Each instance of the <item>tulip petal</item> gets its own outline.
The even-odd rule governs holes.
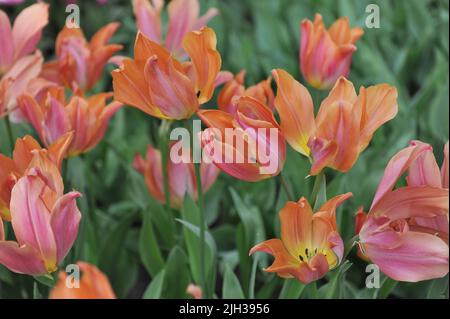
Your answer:
[[[442,187],[447,188],[449,188],[449,143],[448,141],[445,145],[444,150],[444,160],[441,169],[442,183]]]
[[[16,59],[24,56],[34,51],[41,37],[42,30],[48,23],[48,11],[49,5],[43,2],[39,2],[24,9],[15,19],[12,31],[15,51],[15,57]]]
[[[397,181],[410,166],[421,153],[431,148],[431,146],[424,144],[418,144],[406,148],[402,150],[392,157],[385,169],[384,174],[381,180],[376,193],[374,199],[372,203],[372,207],[374,207],[386,193],[390,192],[397,182]]]
[[[12,64],[14,59],[14,49],[12,33],[11,26],[9,19],[7,15],[4,11],[0,10],[0,38],[2,39],[0,42],[0,78],[3,73],[5,73]]]
[[[181,48],[181,44],[185,35],[190,31],[191,31],[198,16],[200,10],[198,0],[173,0],[168,4],[169,23],[165,45],[171,52],[180,53],[178,52]]]
[[[368,244],[364,246],[364,251],[371,261],[380,267],[380,270],[388,276],[395,280],[400,281],[414,282],[436,278],[440,278],[444,276],[448,273],[449,252],[448,245],[438,237],[429,234],[413,232],[407,232],[402,237],[402,244],[395,248],[391,249],[384,249],[376,245]]]
[[[323,217],[329,220],[332,225],[334,230],[337,230],[336,219],[336,211],[339,206],[345,201],[353,195],[350,191],[346,193],[341,195],[338,195],[332,198],[325,203],[319,208],[315,214],[315,216],[318,216]]]
[[[427,186],[420,186],[418,187],[402,187],[386,194],[378,203],[371,208],[371,214],[372,214],[378,217],[385,216],[392,220],[404,219],[414,217],[421,217],[428,218],[448,214],[449,208],[448,195],[449,197],[449,189],[435,188]]]
[[[32,275],[41,275],[47,273],[46,267],[36,251],[29,246],[25,246],[19,247],[16,242],[8,241],[0,241],[0,263],[12,271],[18,273]]]
[[[77,236],[79,223],[81,218],[81,214],[77,206],[76,199],[82,195],[77,192],[70,192],[59,198],[52,210],[51,217],[51,227],[55,237],[55,241],[57,242],[57,258],[58,262],[62,261],[72,246]]]
[[[306,199],[303,197],[297,202],[289,202],[280,210],[281,233],[281,238],[285,247],[290,254],[294,256],[304,255],[306,249],[312,247],[312,219],[313,213],[310,205]]]
[[[14,187],[12,191],[10,208],[12,218],[11,222],[17,239],[20,245],[26,245],[35,249],[44,260],[47,271],[51,272],[56,269],[57,263],[56,251],[57,249],[54,235],[50,225],[50,211],[46,206],[42,196],[45,190],[46,186],[37,176],[25,176],[20,179]]]
[[[288,143],[297,151],[306,156],[310,156],[310,150],[307,144],[315,129],[314,115],[314,111],[312,99],[306,88],[298,82],[288,73],[281,69],[275,69],[272,73],[277,84],[278,88],[277,94],[274,103],[281,119],[281,129]]]
[[[428,144],[418,141],[413,141],[410,145],[422,145],[428,149],[420,154],[411,164],[408,171],[407,181],[409,186],[423,186],[440,187],[442,186],[441,175],[439,167],[434,156],[432,148],[430,148]]]
[[[191,59],[195,73],[195,87],[197,92],[200,92],[198,99],[199,103],[203,104],[210,100],[214,91],[216,78],[221,68],[221,57],[216,48],[217,40],[216,35],[212,29],[206,27],[198,31],[193,31],[188,33],[183,40],[183,47],[186,51]]]
[[[164,4],[164,0],[133,0],[132,4],[138,30],[144,33],[149,39],[158,43],[161,41],[161,11]]]

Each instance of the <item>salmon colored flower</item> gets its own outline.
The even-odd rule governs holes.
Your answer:
[[[335,212],[338,206],[353,194],[347,193],[328,200],[314,215],[310,205],[306,199],[302,197],[298,202],[288,202],[280,212],[281,230],[281,239],[271,239],[256,245],[250,251],[250,255],[259,251],[269,253],[275,257],[274,261],[271,266],[264,270],[268,272],[274,272],[284,278],[295,278],[305,284],[321,279],[328,271],[336,267],[341,263],[344,252],[344,245],[341,237],[337,229]]]
[[[122,45],[116,44],[107,44],[120,25],[118,22],[110,23],[98,30],[88,42],[80,28],[69,28],[65,27],[58,35],[56,41],[56,60],[46,63],[43,68],[42,77],[64,86],[69,89],[75,91],[79,89],[85,92],[90,90],[96,85],[102,74],[104,68],[108,61],[114,54],[122,49]]]
[[[164,0],[132,0],[133,8],[136,19],[137,28],[149,39],[159,44],[163,45],[166,49],[179,58],[184,58],[186,53],[182,46],[182,42],[185,35],[192,31],[199,30],[207,25],[208,21],[218,14],[218,10],[214,8],[209,9],[203,16],[199,17],[200,9],[198,0],[171,0],[167,6],[169,20],[167,33],[164,41],[163,38],[161,20],[161,14],[164,4]]]
[[[243,96],[236,100],[236,111],[234,116],[221,110],[199,110],[198,115],[209,128],[201,133],[201,138],[204,155],[223,171],[234,177],[245,181],[254,182],[278,175],[283,168],[286,156],[286,144],[283,136],[271,110],[259,101],[249,96]]]
[[[20,59],[34,52],[42,34],[42,29],[48,24],[48,4],[40,2],[23,9],[16,18],[12,27],[11,26],[8,16],[3,10],[0,10],[0,78],[9,71],[10,68]]]
[[[48,157],[45,150],[33,152],[33,159],[25,173],[14,186],[11,193],[10,207],[12,228],[17,241],[7,241],[4,237],[0,239],[0,263],[14,272],[31,275],[42,275],[56,271],[59,263],[63,260],[73,244],[76,238],[81,215],[77,207],[76,198],[80,197],[80,193],[73,191],[63,195],[64,185],[58,168]]]
[[[356,51],[355,43],[364,33],[363,29],[358,27],[351,30],[348,17],[343,17],[334,22],[328,31],[326,28],[320,14],[316,14],[314,22],[306,19],[301,22],[301,35],[300,64],[301,72],[308,83],[315,88],[320,89],[327,89],[332,87],[340,76],[348,77],[353,53]]]
[[[33,152],[40,151],[42,156],[46,156],[59,168],[61,167],[62,161],[66,155],[69,146],[73,138],[73,132],[68,132],[53,143],[48,149],[48,151],[44,150],[34,138],[28,135],[20,139],[16,140],[15,146],[12,157],[12,159],[0,154],[0,217],[4,220],[11,221],[10,205],[11,193],[13,188],[17,182],[30,168],[33,158]]]
[[[43,62],[43,58],[40,51],[36,51],[35,53],[20,58],[8,71],[0,80],[0,118],[6,115],[10,116],[11,121],[16,122],[23,122],[23,116],[17,106],[17,97],[23,93],[27,93],[38,98],[50,87],[54,86],[55,84],[38,77],[41,71]]]
[[[416,282],[445,276],[449,269],[449,248],[448,244],[449,228],[449,191],[445,184],[448,186],[448,176],[441,174],[430,145],[417,141],[413,141],[410,146],[397,153],[388,163],[369,212],[366,216],[361,208],[357,215],[356,231],[359,232],[361,253],[380,268],[386,275],[398,281]],[[405,172],[407,172],[407,185],[394,189],[398,181]],[[443,173],[448,162],[448,154],[443,167]]]
[[[244,84],[245,70],[242,70],[237,74],[235,78],[228,81],[218,95],[217,101],[219,109],[234,115],[236,111],[236,99],[242,96],[249,96],[256,99],[273,110],[274,108],[274,94],[271,86],[272,78],[270,77],[262,81],[255,85],[251,86],[246,89]]]
[[[186,158],[180,158],[180,162],[174,161],[172,156],[169,156],[168,167],[168,171],[170,198],[170,202],[172,207],[177,209],[181,207],[187,193],[192,198],[196,200],[198,196],[194,169],[194,165],[190,157],[189,151],[185,150],[184,155]],[[158,201],[162,203],[165,202],[161,152],[149,145],[147,149],[147,152],[145,160],[140,154],[135,155],[134,168],[144,176],[149,193]],[[202,184],[202,188],[204,192],[210,189],[216,180],[220,171],[212,164],[203,162],[200,165],[200,173]],[[171,154],[176,151],[174,143],[171,147]]]
[[[182,63],[172,57],[166,49],[145,37],[141,32],[138,33],[134,49],[134,59],[125,59],[121,68],[112,72],[115,99],[125,104],[131,105],[152,116],[164,119],[188,119],[198,110],[200,104],[206,103],[212,97],[221,66],[221,58],[216,48],[216,36],[213,30],[208,27],[201,30],[188,33],[183,40],[183,47],[192,59],[188,62]]]
[[[87,152],[96,146],[104,136],[106,130],[110,119],[123,104],[116,102],[112,102],[106,105],[107,100],[112,97],[112,93],[101,93],[86,98],[76,95],[72,96],[68,101],[65,100],[64,89],[61,87],[49,89],[46,99],[39,103],[33,97],[28,94],[24,94],[18,98],[18,104],[27,120],[33,125],[43,143],[47,146],[52,144],[63,135],[72,131],[74,132],[74,137],[68,149],[68,156],[74,156]]]
[[[116,299],[116,296],[106,275],[99,270],[96,266],[83,262],[76,262],[82,272],[81,277],[78,282],[79,286],[69,287],[67,285],[68,274],[62,270],[59,274],[57,283],[49,295],[49,299]]]
[[[201,287],[194,284],[189,284],[187,288],[186,292],[190,295],[195,299],[202,299],[203,297],[203,293]]]
[[[312,98],[306,88],[298,82],[284,70],[278,69],[272,72],[278,87],[277,95],[275,99],[275,106],[280,116],[281,122],[281,128],[289,144],[297,151],[310,158],[312,162],[311,175],[317,175],[324,167],[330,167],[345,173],[352,168],[361,153],[368,145],[375,131],[382,125],[396,116],[398,110],[397,101],[397,89],[387,84],[380,84],[366,88],[361,87],[358,96],[352,83],[342,77],[338,80],[326,99],[322,101],[318,113],[315,118]]]

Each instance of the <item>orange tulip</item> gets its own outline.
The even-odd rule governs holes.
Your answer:
[[[328,200],[314,215],[310,205],[306,199],[302,197],[298,202],[288,202],[280,212],[281,230],[281,239],[271,239],[256,245],[250,251],[250,255],[259,251],[269,253],[275,257],[274,263],[264,271],[277,273],[282,278],[295,278],[305,284],[320,279],[330,270],[336,267],[341,263],[344,252],[344,245],[341,237],[337,229],[335,212],[338,206],[353,194],[347,193]]]
[[[183,47],[192,59],[188,62],[181,63],[177,60],[163,47],[145,37],[142,33],[138,33],[134,49],[134,59],[125,59],[121,68],[112,72],[115,99],[119,101],[137,108],[152,116],[164,119],[183,119],[190,118],[198,109],[200,104],[206,103],[212,97],[221,66],[221,58],[216,49],[216,36],[213,30],[209,28],[204,28],[199,31],[188,32],[183,41]]]
[[[177,209],[181,207],[187,193],[195,200],[197,199],[197,186],[194,171],[194,165],[190,159],[186,159],[184,162],[176,163],[169,157],[168,166],[168,171],[170,198],[170,203],[172,207]],[[146,185],[150,194],[159,202],[164,203],[165,199],[164,192],[161,152],[149,145],[147,149],[146,160],[140,154],[136,155],[134,162],[135,169],[144,175]],[[202,162],[200,165],[200,172],[202,188],[204,192],[208,191],[216,181],[219,171],[213,164]]]
[[[115,299],[116,297],[108,279],[105,274],[100,271],[96,266],[83,262],[78,262],[77,265],[81,268],[82,272],[78,287],[67,287],[67,281],[68,277],[66,272],[61,271],[59,274],[58,280],[52,291],[50,292],[49,299]]]
[[[11,193],[13,188],[17,182],[25,173],[30,168],[29,166],[32,161],[34,152],[43,150],[37,141],[32,137],[28,135],[23,138],[15,140],[16,142],[12,158],[8,158],[0,153],[0,217],[4,220],[11,221],[10,205]],[[59,169],[66,154],[69,146],[73,138],[73,132],[68,132],[62,136],[51,145],[49,147],[47,152],[43,154],[49,158]]]
[[[234,177],[245,181],[254,182],[269,178],[280,173],[284,165],[286,157],[286,142],[271,110],[259,101],[249,96],[242,96],[236,100],[236,111],[234,116],[221,110],[199,110],[198,115],[209,128],[202,132],[201,137],[204,155],[223,171]]]
[[[245,70],[243,70],[238,73],[234,79],[230,79],[224,86],[218,96],[217,101],[219,109],[234,115],[236,111],[236,107],[235,103],[237,98],[241,96],[249,96],[258,100],[273,110],[274,106],[274,94],[271,86],[272,78],[270,77],[262,81],[255,85],[251,86],[246,89],[244,85]]]
[[[86,98],[75,95],[71,97],[69,101],[65,101],[64,90],[62,87],[50,89],[46,98],[40,104],[33,97],[28,94],[24,94],[18,98],[18,103],[24,115],[33,126],[38,133],[40,138],[47,147],[52,144],[63,135],[70,131],[74,131],[74,137],[68,149],[68,156],[75,156],[87,152],[96,146],[100,142],[104,135],[110,119],[122,105],[117,102],[112,102],[106,105],[106,101],[112,97],[112,93],[102,93]]]
[[[64,28],[58,35],[56,41],[56,60],[45,64],[42,74],[43,77],[58,84],[63,85],[67,88],[75,91],[79,89],[85,92],[91,90],[96,84],[100,78],[103,70],[109,59],[118,51],[122,50],[122,45],[116,44],[107,44],[110,38],[114,35],[120,24],[118,23],[110,23],[98,30],[88,43],[80,28]]]
[[[272,72],[278,87],[277,95],[275,99],[275,106],[280,116],[281,122],[281,128],[289,144],[297,151],[310,158],[312,162],[311,175],[317,175],[324,167],[330,167],[345,173],[352,168],[360,154],[368,145],[375,131],[383,124],[395,117],[398,111],[397,100],[397,89],[387,84],[380,84],[366,88],[361,87],[358,96],[351,82],[342,77],[338,80],[326,99],[322,101],[317,115],[314,119],[314,109],[312,99],[307,89],[284,70],[278,69]]]
[[[361,27],[350,29],[349,18],[345,17],[338,19],[327,31],[320,14],[316,14],[314,22],[306,19],[301,22],[301,37],[300,60],[301,72],[308,83],[312,86],[318,89],[327,89],[333,86],[338,78],[342,76],[348,76],[350,68],[353,53],[356,49],[355,42],[365,33]]]
[[[186,54],[182,47],[182,41],[184,37],[188,32],[198,30],[205,26],[209,20],[218,14],[217,8],[211,8],[203,15],[199,17],[200,8],[198,0],[173,0],[168,3],[167,8],[169,20],[165,41],[163,41],[162,33],[161,14],[164,4],[164,0],[132,0],[133,10],[136,17],[136,23],[137,27],[146,37],[155,42],[160,44],[164,43],[165,47],[178,58],[184,58]]]

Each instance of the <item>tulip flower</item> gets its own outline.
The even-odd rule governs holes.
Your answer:
[[[76,156],[82,153],[88,152],[98,144],[104,136],[109,120],[122,105],[117,102],[112,102],[106,105],[107,100],[112,97],[112,93],[101,93],[85,98],[81,96],[74,95],[66,102],[63,87],[49,89],[46,99],[39,103],[33,97],[28,94],[21,95],[18,99],[19,106],[24,115],[27,119],[34,127],[43,143],[47,146],[51,145],[62,136],[68,132],[74,131],[74,137],[68,149],[68,156]]]
[[[106,275],[99,270],[96,266],[83,262],[77,262],[77,266],[82,270],[81,278],[79,278],[78,286],[70,287],[67,286],[67,282],[68,276],[66,272],[62,271],[59,273],[58,280],[55,286],[49,294],[49,299],[116,299],[116,296]]]
[[[230,79],[224,86],[218,96],[217,101],[219,109],[234,115],[236,111],[236,107],[235,103],[237,98],[241,96],[249,96],[258,100],[273,110],[274,108],[274,94],[271,85],[272,78],[270,77],[262,81],[255,85],[251,86],[246,89],[244,85],[245,70],[240,71],[234,79]]]
[[[34,52],[42,34],[42,29],[48,24],[48,4],[40,2],[23,9],[16,18],[12,27],[7,14],[2,10],[0,10],[0,33],[1,37],[0,46],[0,78],[20,59]]]
[[[254,246],[250,251],[250,255],[259,251],[272,254],[275,258],[271,266],[264,270],[268,272],[274,272],[283,278],[295,278],[305,284],[321,279],[328,271],[338,266],[342,261],[344,250],[344,245],[336,225],[336,208],[353,194],[347,193],[328,200],[314,215],[310,205],[306,199],[302,197],[298,202],[289,201],[280,212],[281,232],[281,239],[270,239]]]
[[[214,8],[209,9],[203,16],[199,17],[200,10],[198,0],[172,0],[167,6],[169,21],[167,33],[164,41],[162,35],[161,14],[164,4],[164,0],[132,0],[133,8],[136,19],[137,28],[149,39],[159,44],[163,44],[166,49],[179,58],[183,58],[187,55],[183,49],[182,42],[185,35],[192,31],[199,30],[207,25],[208,21],[218,14],[218,10]]]
[[[301,22],[301,35],[300,64],[301,72],[308,83],[315,88],[320,89],[327,89],[333,86],[340,76],[348,77],[353,53],[357,50],[355,43],[364,33],[363,28],[350,28],[349,20],[347,17],[343,17],[334,22],[332,26],[327,31],[320,14],[316,14],[314,22],[306,19]]]
[[[0,154],[0,217],[4,220],[11,221],[10,205],[11,193],[14,186],[21,177],[25,174],[32,162],[34,151],[43,151],[43,150],[37,141],[32,137],[28,135],[24,137],[16,140],[15,146],[12,157],[12,159]],[[42,156],[48,156],[49,160],[53,162],[60,169],[62,161],[66,155],[68,147],[72,141],[73,133],[69,132],[62,136],[50,146],[47,153],[42,153]]]
[[[192,198],[196,200],[198,196],[194,169],[194,165],[191,160],[187,158],[179,163],[172,160],[172,156],[169,156],[167,167],[168,171],[170,198],[171,207],[177,209],[181,207],[187,193]],[[140,154],[135,155],[134,168],[144,176],[149,193],[159,202],[163,203],[165,202],[161,152],[149,145],[147,149],[147,152],[145,160]],[[203,162],[200,165],[200,172],[202,188],[203,192],[208,191],[214,183],[220,171],[213,164]],[[174,143],[171,147],[171,154],[174,149]]]
[[[259,101],[249,96],[243,96],[236,100],[236,112],[234,116],[221,110],[199,110],[198,115],[209,128],[202,132],[201,137],[204,155],[223,171],[234,177],[245,181],[254,182],[278,175],[283,168],[286,156],[286,144],[284,138],[271,110]]]
[[[397,153],[388,163],[369,212],[367,216],[361,208],[357,215],[356,233],[359,233],[361,253],[373,263],[377,265],[386,275],[398,281],[416,282],[445,276],[449,270],[449,248],[448,243],[449,223],[448,219],[449,203],[448,177],[445,172],[448,168],[448,152],[446,158],[441,175],[430,145],[417,141],[413,141],[410,146]],[[406,178],[408,185],[394,189],[398,181],[405,172],[409,172]]]
[[[213,30],[208,27],[201,30],[188,33],[183,40],[183,47],[191,58],[190,62],[182,63],[172,57],[166,49],[145,37],[141,32],[138,33],[134,49],[134,59],[125,59],[121,68],[112,72],[115,99],[125,104],[131,105],[152,116],[163,119],[188,119],[198,110],[200,104],[206,103],[212,97],[221,66],[221,58],[216,49],[216,36]]]
[[[11,213],[11,223],[16,241],[7,241],[3,235],[0,239],[0,263],[13,272],[31,275],[42,275],[56,271],[59,263],[63,260],[73,244],[76,238],[81,215],[77,207],[76,200],[81,194],[75,191],[63,195],[64,185],[57,166],[45,155],[45,151],[35,151],[31,164],[23,176],[17,181],[11,193],[10,209]]]
[[[379,84],[367,88],[361,87],[357,96],[353,84],[349,81],[342,77],[338,80],[326,99],[322,101],[318,113],[315,118],[312,98],[306,88],[298,82],[284,70],[278,69],[272,72],[278,87],[277,95],[275,99],[275,106],[280,116],[281,122],[281,128],[289,144],[297,151],[310,158],[312,164],[310,175],[317,175],[323,168],[328,167],[344,172],[349,171],[355,163],[361,153],[368,145],[375,131],[382,125],[396,116],[398,110],[397,101],[397,89],[387,84]]]
[[[118,22],[110,23],[98,30],[88,42],[80,28],[69,28],[65,27],[58,35],[56,41],[56,60],[46,63],[43,68],[42,77],[49,80],[64,86],[69,89],[75,91],[79,89],[84,92],[91,90],[96,85],[102,74],[104,68],[108,61],[114,54],[122,49],[122,45],[116,44],[107,44],[120,25]]]
[[[197,285],[193,284],[189,284],[186,290],[186,292],[190,295],[195,299],[202,299],[203,297],[203,293],[201,287]]]

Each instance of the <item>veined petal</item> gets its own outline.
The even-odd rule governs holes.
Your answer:
[[[79,223],[81,218],[81,214],[77,206],[76,199],[82,195],[77,192],[70,192],[59,198],[52,209],[51,216],[51,226],[57,245],[57,258],[58,262],[62,261],[72,246],[77,236]]]
[[[54,235],[50,223],[50,211],[46,206],[42,196],[45,190],[46,186],[37,176],[25,176],[20,179],[12,190],[10,208],[12,217],[11,222],[17,239],[20,245],[26,245],[34,248],[45,262],[45,267],[48,272],[52,272],[56,270],[57,264],[57,248]]]
[[[402,150],[392,157],[385,169],[384,174],[381,180],[376,193],[374,199],[372,203],[373,208],[384,195],[392,190],[397,181],[410,166],[421,153],[432,147],[425,144],[418,144],[406,148]]]
[[[151,40],[159,43],[161,40],[161,11],[164,5],[164,0],[133,0],[132,4],[138,30],[142,32]]]
[[[271,71],[278,86],[277,94],[274,103],[281,120],[281,129],[288,143],[297,151],[306,156],[310,156],[310,150],[307,144],[309,139],[315,131],[314,112],[312,99],[306,88],[298,82],[288,73],[281,69]]]
[[[214,91],[216,78],[221,68],[221,57],[216,48],[217,40],[216,35],[212,29],[206,27],[198,31],[193,31],[188,33],[183,40],[183,47],[186,51],[191,59],[195,72],[195,88],[197,92],[200,92],[198,99],[199,103],[203,104],[210,100]]]
[[[287,250],[284,245],[282,241],[278,239],[270,239],[254,246],[249,253],[250,256],[256,252],[264,252],[270,254],[275,257],[275,258],[271,266],[263,270],[270,272],[277,272],[283,277],[293,277],[288,272],[284,271],[278,271],[277,269],[286,267],[290,267],[297,268],[299,265],[299,261],[294,258]]]
[[[181,45],[184,37],[188,32],[192,30],[200,11],[198,0],[173,0],[168,4],[169,24],[165,44],[168,49],[172,52],[179,54],[179,50],[181,49]]]
[[[409,186],[421,186],[442,187],[442,182],[441,175],[439,167],[434,156],[432,148],[428,144],[418,141],[414,141],[409,144],[414,145],[423,145],[427,150],[420,154],[411,164],[408,171],[407,181]]]
[[[408,232],[402,235],[402,244],[395,248],[391,249],[386,249],[370,244],[364,245],[364,251],[374,264],[379,266],[381,271],[393,279],[399,281],[415,282],[425,280],[444,277],[448,272],[449,268],[448,262],[449,260],[449,249],[446,243],[436,236],[424,233],[412,232]]]
[[[371,208],[371,214],[378,216],[386,216],[392,220],[403,219],[414,217],[423,217],[428,218],[448,214],[449,208],[449,189],[435,188],[427,186],[420,186],[418,187],[402,187],[386,194],[379,202]]]
[[[43,2],[39,2],[24,9],[15,19],[12,31],[15,53],[15,58],[17,59],[26,55],[34,51],[41,37],[42,30],[48,23],[48,11],[49,5]]]
[[[313,214],[311,206],[303,196],[298,202],[288,202],[280,212],[281,232],[281,238],[285,247],[292,256],[304,255],[306,249],[312,247],[312,222]]]
[[[47,270],[43,262],[38,253],[32,248],[28,246],[24,246],[20,247],[16,242],[8,241],[0,241],[0,263],[10,270],[17,273],[32,275],[42,275],[47,273]]]

